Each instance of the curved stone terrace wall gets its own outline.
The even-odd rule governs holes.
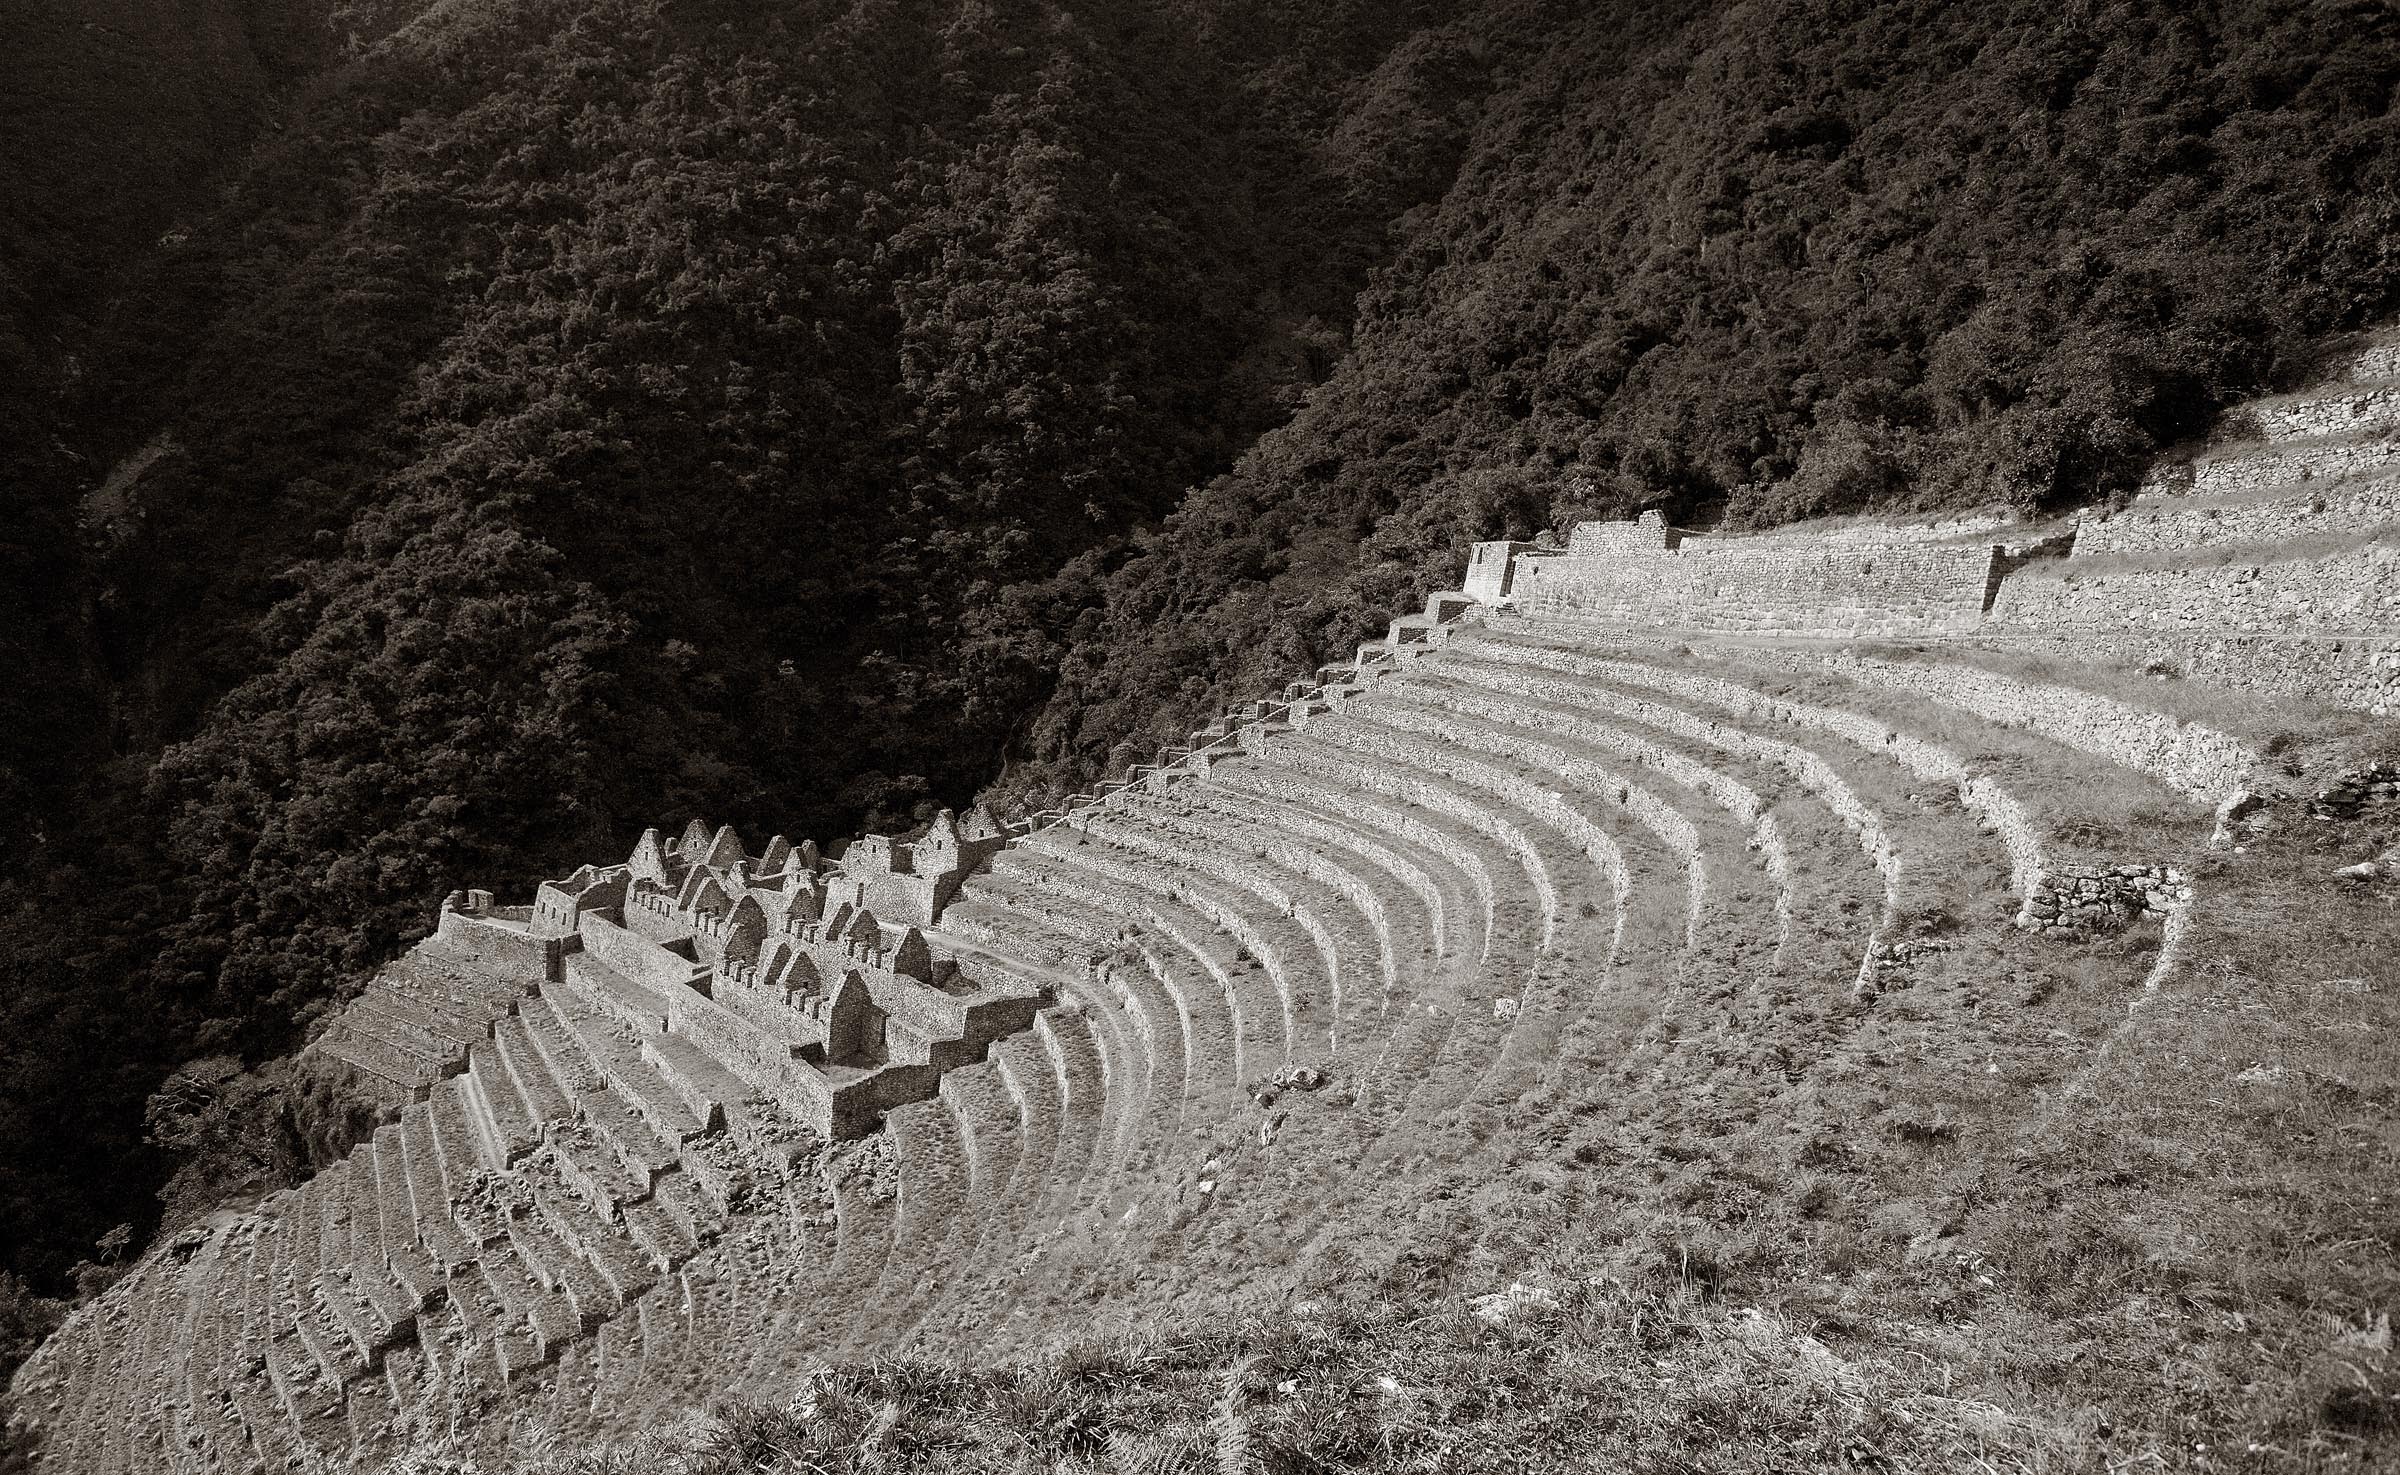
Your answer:
[[[1534,544],[1480,544],[1468,570],[1488,589],[1485,599],[1450,590],[1429,595],[1425,614],[1395,618],[1385,639],[1360,646],[1351,664],[1321,668],[1315,680],[1290,682],[1279,698],[1251,702],[1233,709],[1190,736],[1189,745],[1160,750],[1154,762],[1133,765],[1116,778],[1104,780],[1051,808],[1020,817],[1004,826],[1010,839],[1020,838],[1069,823],[1104,803],[1116,793],[1137,786],[1155,789],[1203,772],[1218,761],[1254,752],[1275,734],[1299,728],[1362,689],[1362,684],[1399,668],[1408,658],[1437,648],[1452,624],[1507,586],[1519,553],[1533,551]],[[1496,558],[1479,550],[1502,549]]]

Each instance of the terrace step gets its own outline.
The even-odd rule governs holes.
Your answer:
[[[492,1042],[501,1062],[535,1122],[544,1124],[570,1122],[575,1116],[574,1106],[541,1052],[522,1016],[511,1016],[496,1023]]]
[[[971,1179],[954,1112],[941,1099],[900,1105],[886,1114],[885,1125],[898,1160],[900,1189],[890,1248],[874,1291],[863,1305],[875,1309],[851,1324],[852,1340],[871,1342],[878,1334],[896,1332],[914,1324],[914,1314],[930,1284],[939,1281],[938,1268],[972,1206]]]
[[[1187,1049],[1195,1059],[1229,1058],[1236,1083],[1264,1077],[1283,1065],[1289,1020],[1287,1002],[1256,974],[1248,949],[1202,915],[1167,896],[1171,882],[1152,887],[1112,859],[1103,845],[1063,843],[1012,853],[1007,874],[1027,880],[1050,895],[1091,907],[1099,915],[1131,920],[1126,937],[1151,962],[1153,972],[1175,997],[1186,1021]],[[1187,1077],[1187,1094],[1209,1077]]]

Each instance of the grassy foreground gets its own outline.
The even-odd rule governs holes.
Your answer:
[[[892,1361],[821,1374],[787,1410],[724,1407],[679,1429],[604,1451],[572,1452],[523,1430],[515,1467],[551,1475],[845,1471],[1100,1471],[1117,1472],[1375,1470],[1781,1470],[1799,1467],[1972,1468],[1974,1459],[2071,1467],[2095,1445],[2091,1429],[2033,1429],[1991,1405],[1919,1391],[1902,1368],[1848,1361],[1777,1315],[1606,1282],[1506,1296],[1491,1322],[1463,1307],[1350,1314],[1304,1309],[1279,1325],[1256,1320],[1195,1334],[1076,1345],[1027,1365],[979,1372]],[[402,1467],[425,1475],[489,1467],[425,1451]]]
[[[1612,1154],[1527,1142],[1477,1186],[1471,1210],[1374,1273],[1299,1279],[1281,1310],[1195,1317],[1186,1306],[1140,1334],[1075,1342],[997,1369],[892,1361],[821,1371],[782,1408],[722,1406],[608,1448],[571,1449],[532,1425],[425,1442],[398,1463],[410,1475],[867,1472],[1730,1471],[2359,1471],[2400,1469],[2400,1371],[2390,1347],[2400,1260],[2400,887],[2334,882],[2332,868],[2400,840],[2393,819],[2314,824],[2289,812],[2240,852],[2186,853],[2207,898],[2154,992],[2127,986],[2157,946],[2154,932],[2068,947],[2017,938],[1951,978],[1859,1004],[1857,1025],[1888,1033],[1872,1073],[1779,1093],[1769,1081],[1737,1112],[1721,1083],[1698,1092],[1671,1144],[1638,1153],[1646,1107],[1588,1108],[1576,1140],[1616,1142]],[[1768,1171],[1760,1134],[1782,1134],[1810,1094],[1814,1129],[1790,1171]],[[1790,1019],[1745,1012],[1739,1024],[1760,1054]]]

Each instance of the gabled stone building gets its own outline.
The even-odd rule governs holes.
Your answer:
[[[923,931],[962,879],[1005,841],[997,826],[978,814],[963,825],[945,811],[913,846],[873,836],[854,845],[841,868],[827,869],[813,844],[794,847],[780,835],[752,856],[729,826],[712,831],[694,821],[672,845],[648,830],[622,865],[582,868],[567,878],[542,884],[531,908],[497,909],[483,892],[444,912],[444,931],[485,952],[510,951],[535,976],[642,1030],[687,1040],[750,1086],[832,1139],[862,1135],[892,1106],[931,1098],[944,1071],[982,1058],[994,1040],[1028,1027],[1043,1000],[1020,986],[981,983],[932,950]]]

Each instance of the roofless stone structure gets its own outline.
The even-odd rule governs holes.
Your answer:
[[[1463,580],[1343,665],[1228,715],[1057,811],[1012,825],[944,815],[912,842],[867,836],[834,855],[696,825],[541,887],[525,906],[468,891],[311,1046],[385,1100],[392,1120],[308,1184],[175,1236],[44,1345],[15,1379],[10,1410],[60,1472],[280,1470],[381,1455],[426,1432],[497,1442],[518,1412],[585,1434],[631,1429],[721,1393],[785,1399],[806,1366],[903,1348],[982,1357],[1087,1325],[1136,1281],[1214,1291],[1209,1266],[1270,1266],[1336,1252],[1457,1188],[1451,1165],[1559,1129],[1624,1044],[1651,1082],[1711,1065],[1664,1049],[1696,1015],[1985,977],[2021,948],[2155,924],[2155,950],[2090,953],[2092,977],[2132,994],[2177,966],[2183,925],[2212,899],[2178,861],[2236,837],[2260,790],[2330,825],[2392,800],[2391,767],[2294,794],[2243,733],[2154,705],[2147,683],[2182,676],[2188,691],[2386,712],[2400,680],[2400,604],[2385,518],[2400,459],[2400,360],[2375,347],[2336,385],[2261,413],[2262,438],[2224,448],[2110,516],[2031,530],[1989,520],[1714,538],[1647,520],[1577,528],[1565,547],[1480,545]],[[1845,1008],[1772,1068],[1778,1091],[1873,1073],[1885,1058]]]

